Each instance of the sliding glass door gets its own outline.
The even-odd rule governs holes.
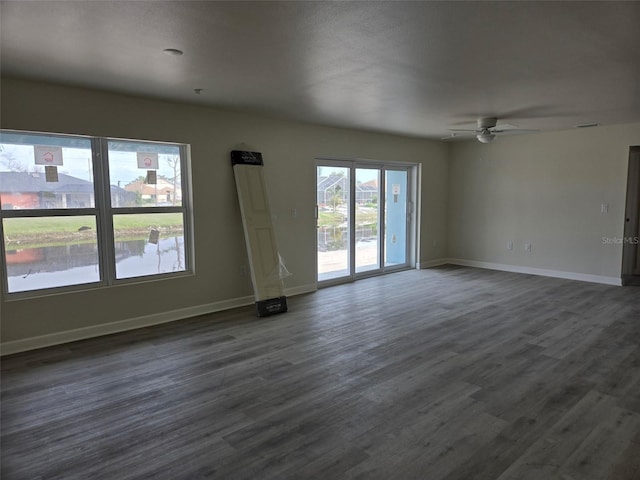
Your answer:
[[[359,277],[378,274],[397,269],[408,268],[412,260],[411,250],[414,243],[412,237],[412,172],[415,167],[363,162],[341,162],[330,160],[319,160],[317,166],[317,253],[318,283],[333,283],[352,280]]]
[[[376,271],[380,269],[380,203],[380,182],[381,170],[377,168],[355,168],[355,181],[355,268],[356,273]]]
[[[406,169],[398,170],[388,170],[385,171],[385,210],[384,263],[386,267],[395,266],[402,266],[408,264],[408,251],[407,247],[410,228],[410,221],[411,217],[409,209],[408,188],[409,190],[409,173]]]
[[[317,170],[317,243],[318,265],[318,279],[322,281],[347,277],[351,275],[351,254],[350,245],[351,241],[350,214],[350,183],[351,172],[349,167],[333,165],[318,165]]]

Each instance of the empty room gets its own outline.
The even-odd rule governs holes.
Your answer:
[[[640,2],[172,1],[0,1],[0,367],[0,474],[3,479],[105,479],[640,480]]]

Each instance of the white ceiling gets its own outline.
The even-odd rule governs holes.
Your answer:
[[[272,115],[315,123],[436,138],[447,135],[447,126],[472,122],[479,116],[495,116],[521,128],[563,129],[586,123],[614,124],[640,121],[640,2],[304,2],[130,1],[1,1],[1,66],[3,75],[36,79],[209,105],[255,110]],[[162,52],[169,47],[185,51],[183,56],[169,56]]]

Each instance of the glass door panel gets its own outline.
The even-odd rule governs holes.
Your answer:
[[[381,168],[356,168],[355,173],[355,267],[356,273],[367,272],[380,269],[380,208],[380,178]]]
[[[407,252],[408,236],[408,211],[407,207],[408,203],[408,172],[405,170],[386,170],[385,175],[385,209],[384,250],[385,254],[384,263],[385,267],[401,265],[405,265],[408,263]]]
[[[317,203],[318,207],[317,232],[318,282],[351,276],[350,245],[350,167],[317,166]]]
[[[407,268],[414,260],[412,250],[414,230],[412,212],[412,166],[384,164],[362,161],[323,160],[317,163],[317,256],[318,282],[330,284],[353,280],[362,277]]]

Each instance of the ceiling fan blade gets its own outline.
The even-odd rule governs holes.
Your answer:
[[[556,117],[564,117],[572,115],[572,112],[559,110],[558,108],[550,105],[532,105],[529,106],[502,112],[498,117],[506,119],[530,119]]]
[[[501,130],[497,129],[493,130],[492,128],[491,133],[503,135],[516,134],[518,134],[539,133],[539,130],[531,129],[509,129]]]
[[[474,129],[453,129],[449,128],[448,130],[452,132],[467,132],[474,133],[478,130]]]
[[[503,131],[508,130],[515,130],[520,128],[519,126],[507,123],[500,122],[495,126],[489,129],[492,130],[499,130]]]
[[[466,132],[466,133],[455,132],[451,132],[451,134],[444,137],[440,137],[441,140],[452,140],[468,138],[475,136],[475,132],[471,133]]]
[[[453,118],[479,118],[494,117],[500,119],[516,120],[571,116],[576,114],[569,111],[558,110],[558,108],[550,105],[531,105],[509,110],[493,109],[481,111],[469,111],[457,113]],[[458,123],[457,125],[462,125],[462,123]],[[466,125],[468,122],[464,122]]]
[[[477,121],[472,122],[468,121],[462,121],[464,122],[448,123],[453,127],[454,127],[466,129],[477,129]]]

